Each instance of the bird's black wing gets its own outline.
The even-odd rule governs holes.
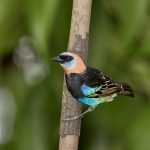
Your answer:
[[[98,94],[100,96],[107,96],[112,94],[117,93],[119,88],[117,83],[108,76],[103,72],[96,69],[95,68],[87,67],[86,72],[84,74],[84,82],[86,83],[83,83],[90,87],[99,87],[97,86],[102,87],[98,89],[100,90],[97,90],[95,94]]]

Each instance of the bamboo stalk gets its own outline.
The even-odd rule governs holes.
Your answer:
[[[68,51],[70,51],[76,53],[82,57],[85,62],[86,62],[88,50],[89,29],[90,23],[91,9],[92,1],[93,0],[73,0],[72,18],[71,23],[70,33],[68,47]],[[64,79],[64,84],[62,102],[61,116],[60,123],[60,133],[59,150],[77,150],[78,148],[78,144],[80,133],[80,129],[81,119],[78,119],[74,121],[63,121],[62,119],[75,116],[80,114],[82,110],[82,105],[74,99],[73,98],[68,91],[65,80]]]

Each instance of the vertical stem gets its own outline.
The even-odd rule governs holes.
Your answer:
[[[72,18],[71,22],[70,37],[69,35],[68,51],[70,51],[76,53],[82,57],[85,62],[86,62],[88,50],[89,29],[90,23],[91,10],[92,0],[73,0]],[[60,133],[59,150],[77,150],[78,148],[78,144],[80,132],[80,129],[81,119],[78,119],[74,121],[63,121],[62,119],[75,116],[80,114],[82,110],[82,105],[71,96],[66,87],[66,83],[64,80],[64,85],[62,101],[61,119],[60,122]]]
[[[3,80],[3,76],[2,63],[2,57],[0,57],[0,85],[2,85]]]

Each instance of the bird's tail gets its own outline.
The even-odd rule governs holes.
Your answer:
[[[130,97],[134,97],[134,94],[132,89],[131,86],[126,83],[119,83],[119,93],[117,94],[129,96]]]

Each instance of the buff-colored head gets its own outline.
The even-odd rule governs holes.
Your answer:
[[[81,73],[85,71],[86,67],[83,61],[77,54],[69,52],[65,52],[61,53],[61,54],[57,56],[52,58],[51,60],[59,62],[60,64],[63,68],[66,73]]]

